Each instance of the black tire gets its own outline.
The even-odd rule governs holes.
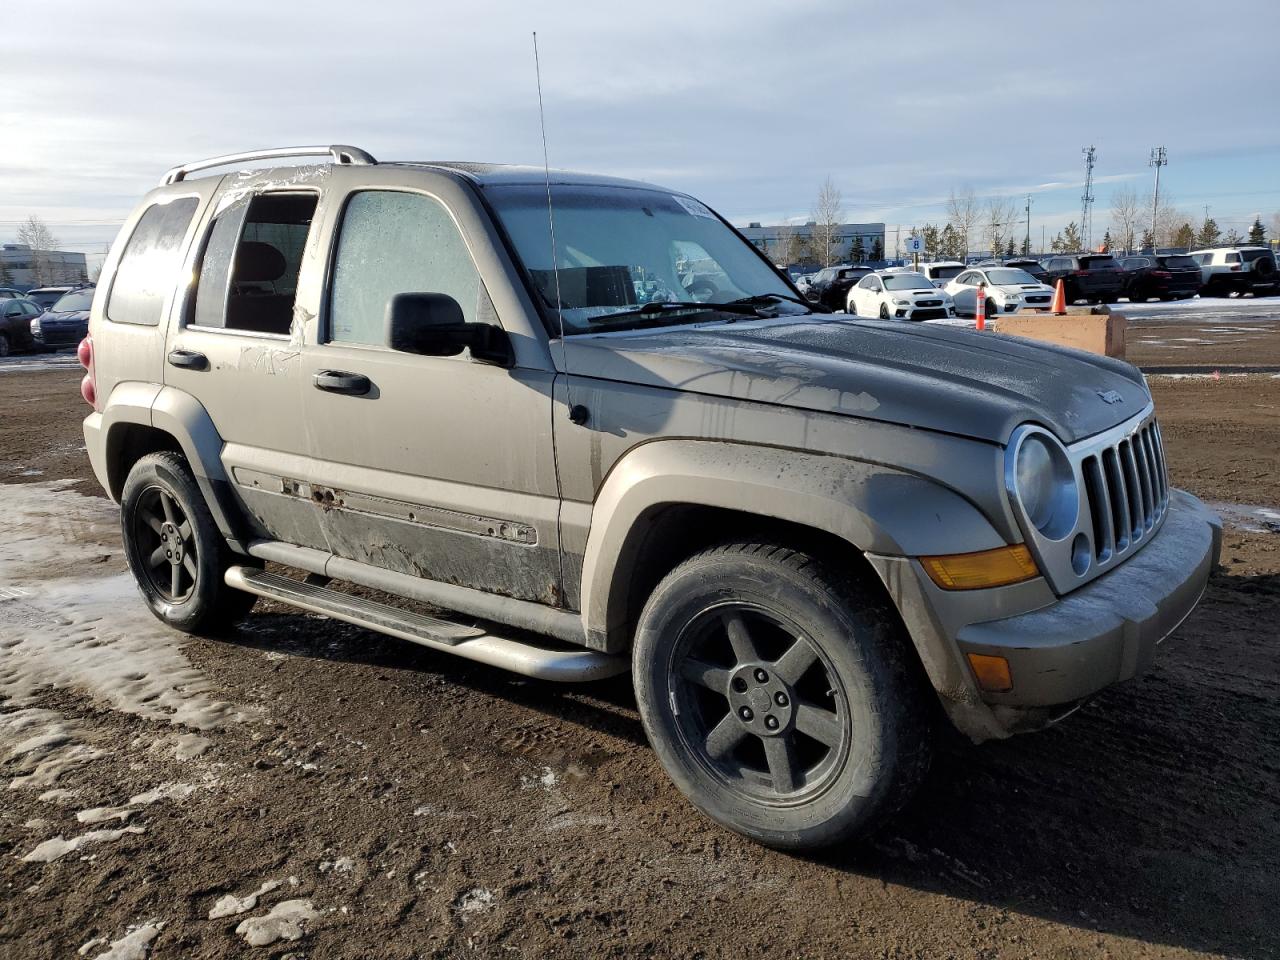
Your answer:
[[[7,357],[11,354],[12,350],[10,339],[8,334],[0,331],[0,358]]]
[[[704,813],[722,825],[769,846],[799,850],[831,845],[861,835],[907,800],[927,770],[930,751],[929,691],[894,612],[885,599],[808,555],[771,543],[736,543],[711,548],[682,563],[657,586],[640,616],[633,654],[633,674],[640,713],[651,744],[676,786]]]
[[[882,303],[880,307],[879,316],[881,320],[889,320],[891,317],[887,305]]]
[[[997,317],[998,311],[994,299],[988,298],[985,304],[985,319],[991,319]]]
[[[126,479],[121,498],[121,521],[126,557],[145,602],[159,620],[183,632],[206,635],[220,633],[249,613],[257,597],[227,586],[222,577],[233,562],[255,563],[251,560],[235,559],[218,529],[185,458],[174,452],[158,452],[139,458]]]

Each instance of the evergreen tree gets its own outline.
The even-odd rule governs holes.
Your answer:
[[[1014,239],[1011,237],[1008,241],[1004,252],[1007,258],[1013,258],[1016,254],[1016,245]]]
[[[857,235],[851,249],[851,259],[854,264],[861,263],[865,260],[866,253],[861,235]]]
[[[1110,252],[1113,244],[1109,229],[1107,229],[1104,234],[1102,243],[1104,252]]]
[[[1155,238],[1150,228],[1143,231],[1140,243],[1140,249],[1154,252],[1155,248]]]
[[[1030,248],[1030,240],[1028,236],[1024,236],[1023,242],[1021,246],[1021,252],[1023,256],[1030,256],[1031,251]]]
[[[884,254],[883,243],[878,236],[873,242],[871,254],[871,260],[876,261],[880,261],[884,259]]]
[[[1202,248],[1214,247],[1218,242],[1221,236],[1221,232],[1215,220],[1211,218],[1206,218],[1196,238],[1196,245]]]
[[[949,222],[943,228],[940,235],[940,251],[942,256],[947,259],[959,260],[963,258],[958,250],[960,243],[959,234]]]
[[[1081,251],[1083,243],[1082,236],[1079,227],[1073,220],[1064,230],[1061,236],[1063,245],[1063,252],[1076,252]]]
[[[1067,248],[1061,232],[1055,235],[1050,244],[1051,251],[1056,253],[1065,252]]]
[[[941,236],[937,226],[927,223],[923,228],[922,233],[924,244],[924,255],[927,260],[937,260],[943,255],[941,248]]]
[[[1266,232],[1260,218],[1256,218],[1250,230],[1248,238],[1250,243],[1256,245],[1265,245],[1266,241]]]
[[[1178,229],[1174,237],[1174,246],[1189,250],[1195,245],[1196,239],[1195,231],[1189,222],[1184,222]]]

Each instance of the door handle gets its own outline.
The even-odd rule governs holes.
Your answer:
[[[173,349],[167,355],[168,364],[181,368],[201,370],[208,368],[208,361],[205,355],[198,352],[181,349]]]
[[[324,391],[349,395],[363,395],[368,393],[372,386],[371,382],[368,377],[360,374],[341,371],[323,370],[314,374],[313,383],[316,388]]]

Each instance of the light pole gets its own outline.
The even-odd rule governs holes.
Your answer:
[[[1149,166],[1155,167],[1155,176],[1151,225],[1152,248],[1151,253],[1155,254],[1158,247],[1157,232],[1157,223],[1158,201],[1161,168],[1168,163],[1165,147],[1161,146],[1152,149],[1149,162]]]
[[[1029,256],[1031,251],[1030,242],[1030,215],[1032,198],[1029,193],[1026,198],[1026,230],[1023,255]]]

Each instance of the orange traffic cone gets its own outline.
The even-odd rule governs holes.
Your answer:
[[[1060,278],[1057,281],[1053,298],[1051,304],[1050,311],[1052,315],[1059,316],[1066,315],[1067,311],[1066,308],[1064,280]]]
[[[979,286],[976,297],[975,312],[975,325],[977,330],[985,330],[986,326],[986,319],[985,315],[986,309],[985,304],[986,298],[984,286]]]

